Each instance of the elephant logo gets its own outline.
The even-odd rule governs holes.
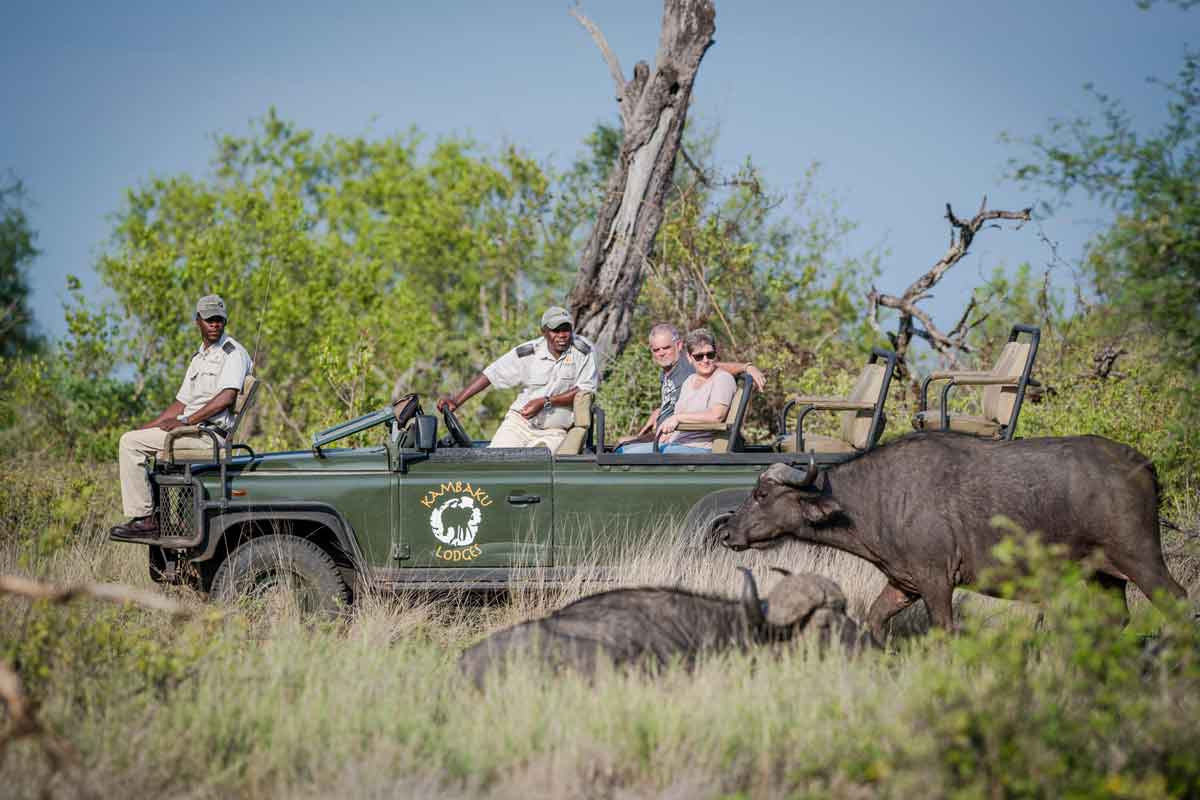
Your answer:
[[[477,536],[482,517],[482,508],[470,494],[450,498],[437,505],[431,513],[430,522],[432,533],[439,542],[454,547],[463,547],[471,545]]]

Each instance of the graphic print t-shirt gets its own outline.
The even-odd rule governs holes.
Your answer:
[[[670,371],[662,376],[660,411],[658,418],[660,424],[675,412],[675,407],[683,385],[690,376],[695,373],[695,368],[689,359],[682,354]]]

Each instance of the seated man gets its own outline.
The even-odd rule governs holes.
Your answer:
[[[225,333],[227,315],[223,298],[209,294],[198,301],[194,318],[203,342],[192,358],[175,401],[153,420],[136,430],[125,433],[119,442],[119,466],[124,513],[133,519],[115,530],[122,536],[154,537],[158,535],[159,527],[153,512],[150,487],[143,464],[149,456],[165,456],[167,433],[179,427],[206,422],[225,431],[231,423],[231,412],[253,363],[245,348]],[[182,437],[176,441],[176,449],[212,448],[208,437]]]
[[[697,370],[689,358],[681,357],[684,344],[677,329],[672,325],[661,322],[652,328],[649,335],[649,348],[654,361],[662,370],[661,383],[660,406],[653,411],[637,435],[622,439],[615,452],[624,454],[649,453],[653,451],[653,440],[657,434],[660,421],[665,420],[673,414],[682,385]],[[716,368],[735,376],[743,372],[748,373],[759,391],[765,387],[765,375],[751,363],[729,362],[716,363]]]
[[[573,334],[572,318],[562,307],[551,307],[541,316],[541,338],[521,344],[490,364],[455,396],[441,398],[436,405],[440,411],[448,406],[452,412],[468,399],[490,386],[501,388],[521,386],[522,390],[510,407],[504,419],[492,438],[490,447],[530,447],[543,446],[555,452],[574,420],[573,404],[577,391],[595,393],[599,379],[593,347],[586,340]]]

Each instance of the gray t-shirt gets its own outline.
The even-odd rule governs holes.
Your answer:
[[[675,412],[675,406],[684,382],[696,372],[694,366],[686,356],[682,354],[672,369],[662,375],[660,411],[658,418],[659,425]]]

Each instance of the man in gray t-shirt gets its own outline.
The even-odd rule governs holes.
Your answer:
[[[637,434],[620,440],[617,453],[648,453],[653,451],[653,439],[661,420],[665,420],[672,415],[683,384],[696,371],[691,361],[683,355],[683,338],[674,326],[667,324],[657,324],[651,330],[649,336],[649,346],[653,360],[662,372],[660,390],[660,406],[654,410]],[[743,372],[748,373],[760,391],[765,387],[764,374],[750,363],[734,362],[719,362],[718,368],[735,376]]]

